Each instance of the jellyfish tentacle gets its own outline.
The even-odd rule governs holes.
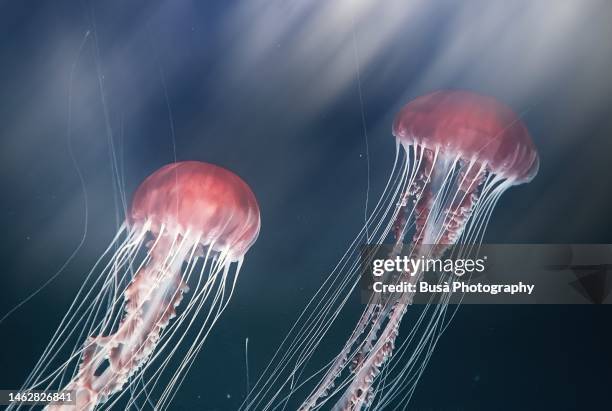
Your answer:
[[[359,410],[371,403],[374,397],[373,386],[376,377],[380,374],[383,365],[392,355],[399,332],[399,326],[408,306],[413,303],[414,293],[403,293],[399,300],[393,304],[385,326],[372,350],[360,363],[359,369],[355,370],[355,378],[343,396],[334,407],[335,411],[350,410]],[[476,168],[471,164],[460,166],[455,183],[450,183],[457,187],[448,207],[443,210],[443,223],[435,242],[435,246],[431,248],[430,252],[434,257],[442,255],[450,245],[454,243],[461,234],[466,222],[470,217],[479,199],[478,188],[486,176],[482,169],[475,172]],[[412,240],[414,245],[413,250],[419,250],[425,237],[428,224],[437,226],[435,218],[431,220],[434,203],[438,200],[427,187],[431,180],[431,173],[426,171],[433,169],[433,162],[425,163],[424,168],[416,182],[422,186],[419,192],[422,193],[415,202],[415,233]],[[404,279],[411,283],[417,283],[420,279],[422,273],[405,273]],[[402,237],[396,237],[396,244],[401,243]],[[406,224],[404,217],[402,222]]]
[[[300,411],[307,411],[315,408],[323,398],[327,397],[335,386],[336,381],[348,364],[351,373],[359,375],[364,366],[363,362],[371,356],[367,354],[372,347],[373,343],[380,340],[379,334],[386,319],[390,317],[395,307],[386,303],[378,306],[375,315],[371,314],[377,305],[370,302],[369,307],[359,321],[355,330],[341,352],[334,361],[334,365],[330,368],[318,387],[300,407]],[[427,192],[427,187],[432,175],[438,154],[437,150],[429,150],[422,147],[415,147],[415,155],[419,152],[419,157],[411,174],[404,194],[400,195],[400,201],[397,206],[394,220],[391,225],[395,240],[392,254],[400,253],[403,236],[411,219],[426,221],[425,204],[431,200],[431,196]],[[351,389],[355,397],[360,397],[365,390],[361,391],[357,388]],[[350,353],[356,345],[356,350],[352,357]],[[359,337],[365,333],[365,337],[359,341]],[[390,354],[392,347],[386,347]],[[385,363],[383,358],[379,364]],[[350,404],[357,401],[349,400]]]
[[[105,336],[91,336],[85,344],[77,376],[66,386],[65,390],[75,390],[77,410],[92,410],[100,403],[104,402],[113,394],[121,390],[130,377],[145,363],[155,348],[162,332],[176,314],[176,309],[188,288],[181,278],[180,269],[185,257],[192,247],[185,246],[187,235],[179,245],[175,244],[176,240],[162,239],[151,252],[151,262],[141,268],[125,291],[124,298],[126,302],[124,317],[115,333]],[[51,405],[46,408],[50,411],[63,411],[66,405]],[[109,361],[107,367],[99,372],[105,361]]]

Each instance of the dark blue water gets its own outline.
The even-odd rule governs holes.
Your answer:
[[[88,201],[87,235],[82,249],[60,277],[0,325],[0,388],[17,388],[29,373],[88,269],[113,236],[117,219],[109,156],[109,135],[122,165],[127,193],[131,193],[145,176],[175,159],[208,161],[227,167],[243,177],[256,193],[262,212],[261,237],[247,256],[236,294],[173,403],[172,410],[236,410],[246,393],[244,343],[248,336],[251,381],[261,372],[290,325],[362,225],[370,160],[370,206],[385,184],[396,148],[390,131],[394,112],[413,97],[439,88],[464,88],[495,96],[513,107],[526,123],[541,154],[541,169],[535,180],[503,195],[484,240],[493,243],[611,243],[612,239],[610,156],[612,152],[611,83],[612,52],[610,20],[612,7],[608,1],[549,1],[499,2],[267,2],[110,1],[0,2],[0,127],[1,257],[0,314],[8,311],[52,275],[78,245],[84,230],[83,190],[69,148],[82,172]],[[612,312],[608,306],[472,306],[462,308],[439,344],[410,404],[418,410],[530,409],[606,409],[611,365],[609,321]],[[336,330],[325,347],[331,357],[345,336],[346,330]],[[71,101],[71,144],[67,138],[69,97]],[[357,315],[362,306],[350,306],[348,316]]]

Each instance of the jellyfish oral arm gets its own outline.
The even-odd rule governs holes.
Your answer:
[[[508,187],[502,180],[491,175],[487,179],[483,166],[478,167],[473,163],[467,163],[458,168],[456,181],[446,196],[431,196],[421,195],[415,205],[416,213],[415,222],[416,228],[412,243],[417,255],[427,252],[430,256],[439,257],[444,254],[450,245],[455,244],[464,232],[473,215],[477,225],[476,234],[470,229],[467,234],[469,239],[478,238],[483,221],[488,221],[492,207],[501,193]],[[382,329],[379,335],[373,334],[376,344],[363,353],[362,359],[353,371],[354,377],[342,397],[334,406],[333,410],[359,410],[371,405],[375,393],[374,384],[384,365],[392,356],[399,333],[399,327],[408,307],[413,301],[415,293],[404,293],[400,299],[389,309],[382,310],[382,315],[374,320],[382,323],[371,329]],[[418,272],[415,276],[408,275],[403,279],[416,284],[423,274]],[[446,177],[437,189],[432,192],[443,193],[447,184]],[[429,251],[418,250],[423,243],[431,244]],[[430,184],[436,184],[428,178],[422,180]],[[449,170],[455,170],[455,162]],[[396,241],[400,242],[402,237],[396,237]]]
[[[424,153],[419,163],[418,170],[398,204],[392,231],[396,242],[391,254],[397,254],[402,247],[403,240],[412,227],[413,231],[410,252],[415,255],[427,254],[431,257],[441,256],[460,237],[473,214],[479,211],[479,204],[490,204],[491,188],[499,181],[486,176],[485,165],[472,161],[463,161],[458,157],[441,156],[437,151],[418,149]],[[301,410],[317,409],[334,394],[343,391],[342,395],[332,409],[337,410],[360,410],[371,404],[374,394],[374,385],[376,378],[393,353],[402,318],[413,301],[414,293],[403,293],[399,300],[382,302],[374,309],[369,308],[359,322],[353,335],[322,382],[302,405]],[[352,377],[338,384],[336,391],[331,391],[348,363]],[[417,283],[421,278],[421,273],[406,274],[402,281]],[[484,195],[486,202],[480,201]]]
[[[125,315],[116,332],[107,336],[91,336],[85,344],[78,374],[64,389],[75,391],[77,411],[94,409],[98,403],[106,401],[112,394],[120,391],[133,373],[143,366],[155,348],[162,332],[172,318],[176,316],[176,308],[180,303],[184,294],[189,289],[182,279],[181,266],[192,246],[185,246],[185,240],[163,238],[156,242],[150,254],[151,260],[141,268],[124,292],[125,306]],[[52,411],[75,410],[74,405],[52,405],[46,408]],[[106,368],[101,369],[107,360]]]

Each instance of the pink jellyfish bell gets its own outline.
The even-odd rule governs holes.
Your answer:
[[[239,261],[257,238],[260,226],[260,218],[258,205],[254,195],[246,183],[236,175],[225,169],[211,164],[191,161],[167,165],[148,177],[139,187],[134,196],[130,212],[130,223],[137,227],[146,227],[156,238],[165,230],[168,238],[187,237],[204,248],[210,247],[220,253],[226,253],[229,261]]]
[[[49,410],[92,410],[96,408],[112,408],[124,392],[129,392],[126,409],[140,401],[155,399],[154,409],[166,408],[213,326],[231,298],[245,254],[257,239],[260,227],[260,213],[254,194],[243,180],[224,168],[200,162],[189,161],[167,165],[149,176],[136,191],[131,206],[128,223],[124,224],[109,250],[114,249],[112,256],[97,263],[26,384],[31,389],[63,388],[74,393],[77,405],[49,405]],[[84,343],[78,342],[70,358],[56,369],[48,366],[68,341],[79,340],[81,336],[89,336]],[[178,351],[182,354],[177,366],[169,367],[171,359]],[[123,242],[117,241],[123,231],[125,235]]]
[[[416,98],[402,108],[396,117],[393,126],[393,134],[405,147],[417,146],[434,151],[438,150],[441,154],[451,157],[459,157],[465,162],[475,161],[486,166],[487,170],[511,181],[515,184],[529,182],[537,173],[539,165],[538,155],[530,136],[524,124],[512,109],[494,98],[467,91],[454,90],[452,91],[439,91]]]

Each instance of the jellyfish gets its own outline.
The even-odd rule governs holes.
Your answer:
[[[346,410],[375,410],[405,409],[439,338],[456,312],[448,309],[451,292],[443,294],[438,302],[425,304],[420,310],[416,307],[414,321],[404,338],[400,338],[400,325],[414,299],[414,293],[406,292],[397,298],[370,300],[339,353],[323,365],[313,360],[325,336],[338,320],[360,281],[359,243],[391,244],[391,256],[407,249],[410,257],[438,258],[451,251],[456,259],[468,255],[480,244],[491,215],[501,194],[510,187],[532,181],[539,169],[539,157],[526,126],[512,109],[494,98],[463,90],[442,90],[418,97],[404,106],[395,117],[392,129],[396,144],[396,153],[391,174],[379,199],[361,231],[297,320],[242,406],[243,410],[264,410],[283,409],[299,393],[304,394],[295,407],[302,411],[321,409]],[[399,280],[416,284],[422,277],[422,272],[405,272]]]
[[[156,409],[166,409],[210,332],[231,299],[246,253],[256,240],[260,229],[260,216],[257,201],[249,186],[239,177],[226,169],[202,162],[187,161],[166,165],[149,176],[135,192],[127,218],[109,247],[90,272],[70,308],[24,386],[33,389],[61,389],[74,395],[77,405],[49,404],[47,410],[76,410],[111,409],[123,394],[130,395],[124,404],[126,410],[141,400]],[[59,360],[59,366],[53,366],[70,341],[77,341],[68,360]],[[169,365],[171,358],[181,356],[174,368]]]

